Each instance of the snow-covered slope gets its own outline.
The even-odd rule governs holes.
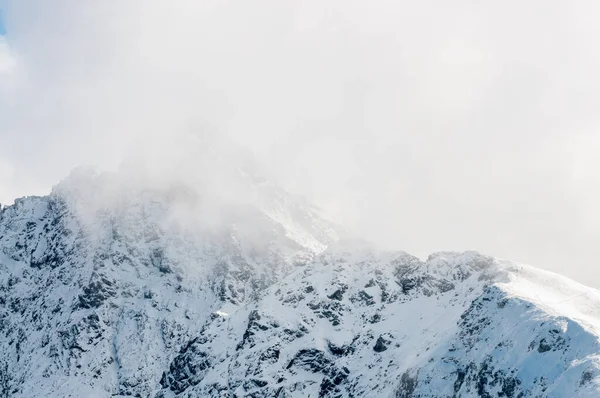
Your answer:
[[[278,397],[598,397],[599,390],[598,334],[580,322],[525,298],[536,293],[531,289],[539,278],[552,277],[556,283],[563,278],[473,253],[439,253],[422,262],[406,253],[384,253],[366,248],[358,249],[355,241],[345,248],[333,247],[311,264],[301,268],[268,290],[263,298],[225,317],[214,317],[193,346],[208,366],[205,370],[184,373],[186,390],[180,391],[181,369],[194,369],[195,362],[182,350],[185,360],[163,378],[163,396],[218,396],[219,391],[233,392],[235,396]],[[533,284],[522,291],[512,282],[515,278],[529,281]],[[565,287],[574,284],[564,279]]]
[[[473,253],[437,253],[424,262],[403,252],[385,252],[355,238],[318,214],[315,209],[255,174],[235,165],[199,190],[182,182],[146,180],[122,173],[96,175],[79,171],[57,186],[49,197],[28,197],[0,210],[0,397],[407,397],[600,397],[600,293],[555,274]]]

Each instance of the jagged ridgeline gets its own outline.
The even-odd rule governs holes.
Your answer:
[[[126,172],[99,175],[79,171],[57,186],[48,197],[27,197],[0,211],[0,397],[398,397],[600,397],[598,326],[599,293],[553,274],[473,253],[438,253],[424,262],[405,253],[377,250],[321,216],[317,210],[241,165],[211,160],[211,176],[188,184],[189,180],[149,179]]]

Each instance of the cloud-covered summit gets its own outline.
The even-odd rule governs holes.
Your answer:
[[[477,5],[465,0],[450,6],[440,0],[401,4],[385,0],[281,2],[262,0],[252,5],[233,1],[145,1],[143,7],[133,0],[95,2],[6,0],[0,2],[7,28],[6,39],[14,64],[9,80],[4,73],[0,79],[0,202],[11,202],[16,196],[47,193],[52,185],[78,165],[91,163],[110,170],[129,157],[132,144],[158,142],[193,125],[207,125],[251,150],[286,187],[308,197],[342,221],[388,247],[405,248],[422,256],[440,249],[475,249],[564,271],[582,280],[595,280],[594,268],[600,228],[597,206],[600,190],[596,174],[599,139],[600,57],[594,38],[598,36],[599,5],[587,0],[574,3],[533,1],[525,5],[516,1]]]

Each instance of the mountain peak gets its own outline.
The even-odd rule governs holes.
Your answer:
[[[52,195],[68,202],[70,208],[75,210],[80,219],[92,222],[98,214],[122,211],[136,207],[154,207],[163,222],[167,219],[170,223],[218,230],[234,228],[239,231],[256,228],[256,237],[267,232],[259,232],[261,228],[276,229],[281,236],[314,253],[320,252],[347,232],[322,214],[319,210],[302,198],[289,194],[265,174],[251,154],[221,137],[211,134],[177,135],[160,146],[160,151],[149,148],[142,149],[116,172],[97,173],[92,168],[80,168],[73,171],[70,176],[53,188]],[[143,217],[152,217],[147,208]]]
[[[597,397],[600,393],[600,293],[554,274],[473,252],[433,254],[425,261],[401,251],[382,251],[369,242],[350,236],[304,201],[292,196],[251,167],[222,160],[221,150],[209,145],[197,163],[197,151],[169,169],[125,166],[115,173],[97,173],[90,169],[78,169],[54,188],[50,196],[22,198],[0,212],[0,376],[0,395],[14,397],[138,396],[143,397],[299,397],[341,398],[379,396],[407,397]]]

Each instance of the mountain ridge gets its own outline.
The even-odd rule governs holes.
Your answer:
[[[149,182],[122,172],[98,174],[80,170],[56,187],[49,196],[23,198],[0,210],[0,303],[0,397],[108,397],[405,397],[596,397],[600,393],[599,292],[552,273],[471,252],[432,254],[425,262],[404,252],[383,251],[324,219],[308,205],[253,173],[215,173],[210,188],[187,183],[191,180]]]

